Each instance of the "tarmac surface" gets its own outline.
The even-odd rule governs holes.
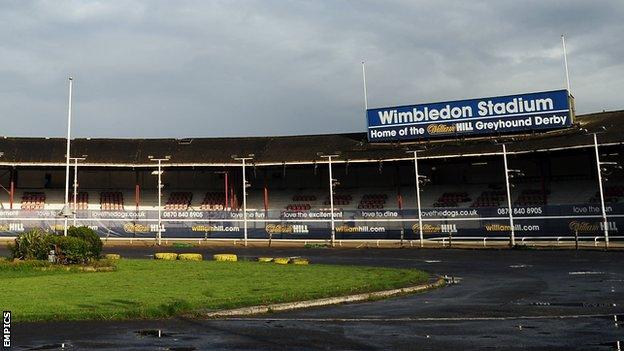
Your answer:
[[[433,273],[461,278],[459,283],[424,293],[376,301],[229,319],[209,320],[193,320],[181,318],[153,321],[121,321],[30,323],[14,324],[12,330],[13,350],[47,350],[64,349],[132,350],[287,349],[307,350],[330,349],[352,350],[399,349],[446,350],[518,349],[529,350],[617,350],[617,341],[624,348],[624,316],[624,252],[537,250],[364,249],[210,249],[206,248],[180,249],[167,248],[159,251],[200,252],[208,256],[218,252],[232,252],[244,256],[305,256],[315,263],[365,265],[422,269]],[[114,248],[106,249],[130,257],[149,257],[156,249],[148,247]]]

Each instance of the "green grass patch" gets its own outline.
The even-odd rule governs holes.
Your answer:
[[[47,261],[37,260],[20,260],[14,261],[4,260],[0,260],[0,281],[4,281],[4,278],[16,278],[33,277],[45,275],[51,275],[65,273],[73,273],[103,270],[112,270],[116,269],[115,262],[110,260],[100,260],[91,262],[87,264],[72,264],[68,265],[54,264]]]
[[[417,270],[354,266],[316,265],[307,266],[266,264],[252,262],[122,260],[116,262],[117,270],[112,272],[82,272],[71,270],[42,270],[37,268],[38,263],[13,268],[6,264],[0,264],[0,280],[3,284],[0,306],[4,310],[12,310],[14,321],[62,320],[163,318],[205,309],[220,309],[328,297],[402,287],[423,282],[428,279],[428,274]]]

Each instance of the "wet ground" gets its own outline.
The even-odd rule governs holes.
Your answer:
[[[458,284],[420,294],[370,302],[223,320],[199,320],[177,319],[154,321],[40,323],[13,324],[12,337],[15,350],[60,349],[64,345],[65,349],[134,350],[277,349],[348,349],[422,349],[426,350],[471,349],[506,349],[617,350],[617,341],[624,348],[624,321],[624,252],[508,250],[372,250],[289,249],[285,250],[251,249],[177,249],[181,252],[201,252],[208,255],[218,252],[234,252],[244,256],[305,256],[317,263],[370,265],[416,268],[462,278]],[[125,257],[148,257],[154,252],[154,248],[110,248]]]

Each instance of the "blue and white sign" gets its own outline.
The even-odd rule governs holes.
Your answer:
[[[372,142],[382,142],[402,140],[413,140],[444,137],[449,138],[487,134],[497,134],[514,132],[518,133],[535,130],[559,129],[571,126],[573,117],[570,106],[570,97],[567,90],[552,91],[436,103],[367,109],[368,139]]]

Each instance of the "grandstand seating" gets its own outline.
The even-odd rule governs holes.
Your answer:
[[[83,192],[79,191],[76,196],[76,209],[74,210],[87,210],[88,208],[88,201],[89,195],[88,197],[88,192]],[[73,194],[72,193],[70,200],[73,207]]]
[[[333,202],[334,200],[334,206],[346,206],[350,204],[352,200],[352,195],[348,194],[335,194],[334,197]],[[328,195],[324,202],[324,205],[330,205],[330,199]]]
[[[307,211],[311,209],[311,205],[307,203],[302,203],[304,204],[290,204],[286,206],[286,210],[290,211],[295,212]]]
[[[595,180],[575,181],[547,182],[548,190],[544,196],[540,186],[533,184],[519,184],[512,192],[513,206],[536,206],[590,203],[599,204],[600,198]],[[454,188],[444,184],[427,186],[421,194],[421,203],[424,208],[439,207],[498,207],[507,205],[506,191],[502,188],[493,189],[486,184],[473,184]],[[341,193],[334,195],[334,207],[345,211],[360,209],[395,209],[399,205],[393,200],[398,189],[389,187],[368,187],[361,189],[355,188],[341,189]],[[213,211],[226,210],[225,193],[221,191],[209,191],[182,189],[168,191],[163,199],[164,210],[184,211],[189,210]],[[292,191],[278,188],[270,191],[270,210],[306,211],[329,208],[330,201],[324,188],[314,188]],[[77,195],[77,210],[97,209],[112,211],[124,210],[124,200],[134,199],[134,189],[112,190],[83,188]],[[64,189],[60,187],[53,189],[27,188],[18,190],[16,197],[21,200],[21,210],[62,210],[64,202]],[[604,190],[606,203],[624,203],[624,185],[610,181]],[[157,190],[148,188],[140,192],[140,201],[137,210],[156,210],[158,202]],[[412,185],[407,185],[398,190],[401,195],[404,209],[415,208],[417,202]],[[264,208],[264,195],[262,190],[250,189],[246,203],[248,208]],[[1,204],[4,209],[9,208],[9,196],[5,196]],[[70,205],[74,195],[70,192]],[[136,209],[132,200],[132,210]],[[234,203],[233,208],[239,208]],[[16,206],[20,208],[19,201]]]
[[[193,194],[190,192],[172,192],[169,196],[169,198],[166,203],[164,207],[165,210],[172,210],[183,211],[187,210],[191,203]]]
[[[501,190],[490,190],[486,191],[483,191],[471,205],[471,207],[499,207],[506,198],[505,192]]]
[[[604,195],[605,203],[617,203],[624,198],[624,186],[619,185],[610,186],[604,187],[603,192],[604,190]],[[600,203],[600,194],[598,190],[594,195],[589,201],[591,203]]]
[[[548,202],[547,198],[548,192],[544,193],[539,189],[524,189],[513,204],[519,206],[539,206],[546,205]]]
[[[120,211],[124,210],[124,204],[123,193],[119,191],[104,191],[100,193],[100,204],[101,210],[110,211]]]
[[[469,197],[467,192],[444,192],[433,205],[435,207],[458,207],[460,203],[467,202],[471,201],[470,197]]]
[[[291,199],[296,202],[313,202],[317,200],[316,196],[314,195],[309,195],[300,194],[292,196],[294,197]]]
[[[387,194],[369,193],[363,195],[358,206],[358,209],[383,209],[385,205],[386,201],[388,197]]]
[[[44,209],[46,196],[44,192],[27,192],[23,194],[22,200],[21,209],[26,210],[40,210]]]
[[[297,194],[292,197],[292,201],[296,203],[289,204],[285,207],[287,211],[291,211],[296,212],[306,211],[310,210],[313,206],[309,202],[314,202],[318,199],[315,195],[307,194]]]
[[[219,211],[225,209],[225,194],[222,192],[207,192],[199,208],[204,211]]]

